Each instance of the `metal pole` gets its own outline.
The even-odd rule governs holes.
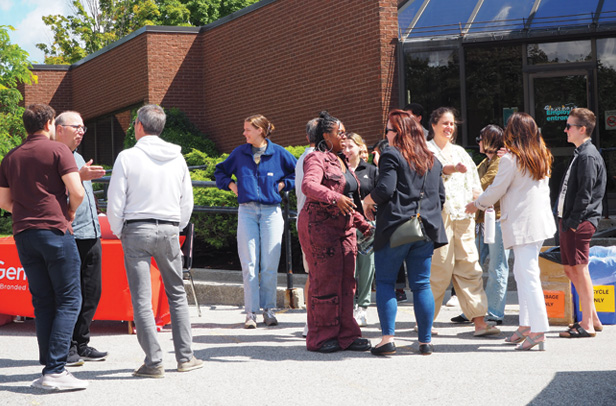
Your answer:
[[[284,221],[284,236],[286,247],[286,255],[287,277],[287,290],[290,291],[293,289],[293,278],[291,238],[290,227],[290,204],[289,195],[288,191],[283,193],[284,209],[283,213]]]

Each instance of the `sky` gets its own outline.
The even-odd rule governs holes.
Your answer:
[[[0,25],[10,25],[14,27],[15,31],[9,31],[12,43],[16,44],[29,53],[29,60],[33,63],[44,63],[44,55],[36,46],[37,43],[51,44],[52,40],[52,35],[50,30],[43,22],[40,17],[53,14],[61,14],[66,15],[70,14],[70,0],[0,0]]]

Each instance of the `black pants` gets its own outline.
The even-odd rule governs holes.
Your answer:
[[[102,288],[102,249],[100,239],[77,239],[76,241],[81,261],[81,278],[82,306],[76,322],[71,345],[76,346],[78,350],[82,350],[86,348],[90,340],[90,326],[100,300]]]

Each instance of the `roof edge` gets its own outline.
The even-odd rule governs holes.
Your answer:
[[[200,27],[190,26],[144,26],[78,61],[70,65],[59,65],[33,64],[31,68],[37,70],[58,71],[67,71],[84,64],[93,59],[147,32],[154,33],[198,34],[213,29],[259,9],[279,0],[262,0],[245,8],[232,13],[206,25]]]
[[[240,10],[237,11],[223,17],[204,26],[201,26],[201,32],[208,31],[245,15],[275,2],[279,0],[262,0],[260,1]]]

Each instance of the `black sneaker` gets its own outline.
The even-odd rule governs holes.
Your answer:
[[[471,321],[462,314],[461,314],[450,319],[454,323],[463,324],[467,323],[471,323]]]
[[[77,351],[77,347],[71,346],[69,350],[69,353],[67,359],[66,366],[80,366],[84,364],[84,360],[80,357]]]
[[[83,358],[84,361],[103,361],[107,358],[108,352],[103,352],[99,351],[92,347],[84,347],[86,348],[82,350],[79,355]]]

